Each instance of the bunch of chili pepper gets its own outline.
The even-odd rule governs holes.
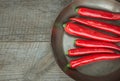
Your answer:
[[[69,34],[75,36],[87,38],[87,40],[85,40],[79,39],[75,40],[75,45],[79,47],[80,48],[76,48],[68,50],[68,51],[67,55],[73,57],[75,56],[80,57],[79,59],[71,60],[67,66],[67,67],[75,69],[75,68],[89,64],[94,62],[107,60],[111,60],[120,59],[120,54],[118,54],[114,51],[120,51],[120,47],[115,43],[119,43],[120,41],[120,26],[115,25],[108,23],[103,22],[96,20],[89,19],[85,18],[70,18],[71,21],[75,21],[73,22],[67,22],[67,23],[63,25],[65,31]],[[88,8],[77,8],[76,11],[79,15],[88,17],[104,19],[109,20],[120,20],[120,13],[115,13],[101,10],[97,10]],[[113,36],[106,34],[103,33],[99,31],[98,30],[102,30],[118,35],[118,37]],[[83,26],[84,25],[88,26],[90,27],[87,27]],[[94,29],[94,28],[99,29],[97,30]],[[84,24],[82,25],[79,24]],[[91,29],[92,27],[93,29]]]

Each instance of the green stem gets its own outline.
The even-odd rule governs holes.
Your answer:
[[[76,42],[76,41],[75,39],[74,42],[74,46]]]
[[[64,29],[66,26],[66,24],[63,24]]]
[[[64,55],[68,55],[68,51],[64,53],[66,54]]]
[[[70,64],[67,64],[67,67],[70,68]]]
[[[79,10],[79,8],[77,8],[76,7],[75,12],[78,12]]]

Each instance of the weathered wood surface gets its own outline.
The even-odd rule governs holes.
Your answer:
[[[55,21],[55,19],[59,13],[71,0],[0,0],[0,81],[73,81],[73,80],[64,74],[60,69],[55,62],[52,52],[50,44],[50,39],[53,22]]]

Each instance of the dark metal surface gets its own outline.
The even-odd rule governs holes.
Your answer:
[[[74,70],[66,68],[66,66],[68,62],[70,59],[67,57],[66,57],[64,53],[69,49],[72,48],[74,48],[74,44],[73,43],[76,38],[68,35],[68,34],[65,33],[63,27],[62,29],[62,24],[68,21],[70,17],[73,17],[78,16],[76,12],[74,11],[76,7],[80,7],[81,6],[93,8],[105,10],[115,12],[120,12],[120,3],[114,0],[76,0],[73,2],[64,9],[60,14],[56,20],[53,28],[52,35],[52,45],[55,57],[57,62],[62,70],[68,75],[74,79],[78,81],[120,81],[120,60],[110,61],[104,61],[91,64],[87,65],[88,66],[81,67],[76,70]],[[119,21],[106,21],[105,19],[105,22],[109,22],[115,24],[120,24]],[[102,21],[104,21],[103,19]]]
[[[120,0],[115,0],[119,2],[120,2]]]

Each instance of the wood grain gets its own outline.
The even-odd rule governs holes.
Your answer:
[[[48,45],[50,44],[48,43],[41,43],[37,42],[23,43],[25,42],[20,43],[16,43],[12,42],[13,43],[9,42],[11,43],[0,43],[0,80],[9,79],[9,78],[13,79],[18,78],[18,79],[23,77],[26,72],[30,69],[32,69],[30,68],[36,64],[34,63],[41,62],[38,60],[47,55],[49,53],[46,53],[50,51],[45,51],[49,49]],[[35,68],[37,71],[39,70]]]
[[[52,52],[50,43],[52,26],[56,18],[59,13],[71,0],[0,0],[0,81],[73,81],[61,71],[55,62]]]

